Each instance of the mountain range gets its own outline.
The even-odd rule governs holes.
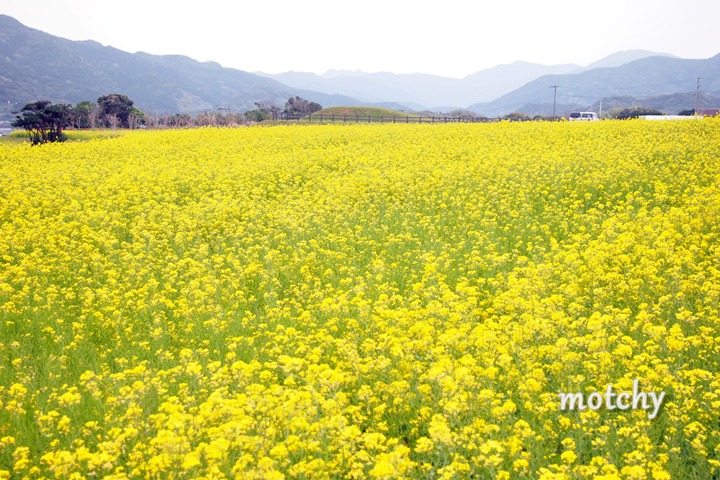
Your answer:
[[[92,41],[73,41],[57,37],[25,26],[11,17],[0,14],[0,103],[23,106],[27,102],[42,99],[75,103],[85,100],[96,100],[99,96],[110,93],[122,93],[131,97],[141,109],[166,113],[196,113],[221,107],[241,111],[254,108],[254,102],[263,100],[284,103],[289,97],[298,95],[326,106],[360,104],[357,100],[339,95],[331,95],[292,88],[273,80],[235,69],[225,68],[214,62],[199,62],[187,57],[178,55],[152,55],[140,52],[132,54]]]
[[[424,74],[397,74],[386,72],[372,73],[345,71],[330,71],[322,75],[304,72],[289,72],[277,74],[256,73],[279,81],[287,85],[297,88],[347,95],[368,102],[377,102],[390,99],[416,110],[439,110],[464,107],[479,101],[490,101],[521,86],[527,82],[543,75],[568,73],[581,68],[573,64],[548,66],[524,62],[516,62],[509,65],[502,65],[477,72],[460,79]]]
[[[416,110],[446,111],[455,108],[464,108],[472,104],[491,101],[516,89],[533,80],[546,75],[573,74],[600,67],[616,67],[641,58],[667,55],[644,50],[632,50],[613,54],[585,67],[574,64],[545,65],[521,61],[485,69],[458,79],[426,74],[397,74],[385,72],[369,73],[354,71],[331,70],[321,75],[304,72],[289,72],[274,74],[255,72],[260,75],[272,78],[292,87],[351,96],[362,101],[376,102],[391,99]]]
[[[532,80],[521,87],[490,102],[478,103],[469,106],[470,110],[490,116],[500,115],[510,111],[518,111],[529,114],[551,114],[554,100],[554,92],[550,87],[557,84],[556,111],[560,113],[598,103],[600,99],[609,98],[627,97],[630,104],[650,98],[666,97],[675,94],[695,94],[698,76],[702,79],[701,106],[718,106],[710,102],[717,102],[720,95],[720,54],[708,59],[683,59],[665,56],[653,56],[642,58],[614,67],[603,67],[584,70],[574,74],[558,75],[548,75]],[[694,109],[694,99],[684,105],[684,109]],[[660,110],[673,107],[661,106]]]
[[[523,62],[497,66],[458,79],[426,74],[369,73],[354,71],[329,71],[322,75],[300,72],[274,74],[254,73],[224,67],[214,62],[200,62],[184,56],[125,52],[93,41],[70,41],[27,27],[11,17],[0,14],[0,120],[13,118],[10,112],[29,102],[42,99],[75,103],[110,93],[123,93],[133,99],[139,108],[149,113],[196,113],[223,108],[241,112],[253,108],[255,102],[264,101],[282,105],[289,97],[297,95],[327,107],[369,105],[406,110],[448,111],[457,108],[469,109],[479,114],[495,116],[517,111],[532,114],[547,114],[553,112],[553,85],[558,85],[554,106],[558,114],[599,104],[602,98],[607,107],[628,104],[653,102],[672,113],[677,106],[692,108],[697,76],[702,78],[702,106],[717,106],[720,101],[720,55],[704,60],[690,60],[642,50],[620,52],[583,67],[571,64],[549,66]]]

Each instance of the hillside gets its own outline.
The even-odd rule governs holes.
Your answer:
[[[32,100],[43,99],[72,102],[95,99],[104,94],[117,92],[129,95],[142,110],[169,113],[194,113],[222,107],[242,111],[253,108],[255,101],[274,101],[281,104],[291,96],[299,95],[326,106],[337,105],[356,105],[361,102],[346,96],[325,94],[289,87],[271,79],[235,69],[225,68],[214,62],[199,62],[187,57],[176,55],[151,55],[143,52],[133,54],[91,41],[73,41],[60,38],[25,26],[11,17],[0,14],[0,103],[8,110],[7,104],[16,109]]]
[[[371,73],[347,70],[331,70],[321,75],[305,72],[287,72],[276,74],[256,73],[279,81],[289,86],[328,93],[348,95],[367,102],[395,101],[415,110],[447,111],[481,102],[490,102],[542,76],[576,73],[599,67],[616,67],[648,56],[669,56],[665,54],[642,50],[631,50],[615,53],[584,67],[573,64],[545,65],[530,62],[518,61],[478,71],[460,79],[424,74],[396,74],[387,72]]]
[[[598,68],[574,74],[543,76],[491,102],[473,104],[469,108],[475,112],[489,116],[500,115],[515,111],[532,114],[552,114],[553,100],[553,90],[550,85],[558,85],[556,112],[561,114],[570,109],[576,109],[598,102],[602,98],[623,96],[632,97],[638,102],[645,98],[679,94],[695,93],[697,77],[703,77],[702,90],[703,106],[716,106],[708,103],[720,93],[720,54],[711,58],[702,60],[694,59],[683,59],[664,56],[647,57],[613,68]],[[691,102],[682,108],[693,108],[695,103]],[[666,108],[678,108],[674,102]]]
[[[630,62],[653,56],[663,56],[673,58],[678,58],[668,54],[636,49],[637,50],[630,50],[622,51],[609,55],[582,68],[577,72],[571,72],[573,73],[577,73],[597,68],[612,68],[621,66]]]
[[[293,87],[338,94],[348,95],[366,102],[394,101],[416,110],[447,110],[466,106],[479,100],[491,100],[518,87],[542,75],[566,73],[578,69],[577,65],[559,65],[549,66],[523,62],[515,62],[508,65],[502,65],[477,72],[460,79],[424,74],[397,74],[388,72],[370,73],[354,71],[341,71],[331,70],[322,75],[305,72],[288,72],[277,74],[257,73]]]
[[[31,101],[43,99],[76,103],[110,93],[122,93],[131,97],[139,108],[150,113],[197,113],[221,108],[240,112],[254,108],[255,102],[262,101],[283,105],[289,97],[300,96],[325,106],[372,106],[404,111],[436,111],[447,112],[462,106],[485,116],[499,116],[513,111],[546,115],[553,112],[553,95],[549,85],[558,85],[556,113],[587,108],[606,97],[632,97],[632,103],[642,103],[650,97],[660,97],[660,110],[675,114],[682,101],[669,95],[694,95],[697,76],[702,76],[703,107],[718,107],[715,97],[720,96],[720,55],[706,60],[686,60],[651,52],[636,50],[613,54],[583,69],[572,64],[551,66],[520,62],[490,68],[459,79],[423,74],[368,73],[357,71],[332,70],[322,75],[293,72],[273,75],[255,74],[222,66],[213,62],[199,62],[184,56],[125,52],[93,41],[73,41],[53,36],[25,26],[11,17],[0,14],[0,123],[13,118],[11,113]],[[679,109],[692,108],[695,103],[691,102]]]

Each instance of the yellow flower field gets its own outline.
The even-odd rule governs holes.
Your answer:
[[[0,478],[248,478],[252,479],[409,478],[718,478],[720,465],[720,120],[677,122],[512,123],[437,125],[327,125],[128,132],[118,137],[36,147],[0,143]],[[667,392],[657,418],[642,409],[561,411],[558,393],[632,389],[634,378],[648,390]]]

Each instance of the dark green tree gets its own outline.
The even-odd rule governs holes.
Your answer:
[[[99,114],[98,106],[94,102],[88,101],[82,101],[75,105],[73,112],[73,124],[74,128],[83,129],[89,129],[96,128]]]
[[[290,98],[285,104],[284,114],[293,115],[305,115],[316,112],[322,109],[321,105],[317,103],[309,101],[298,96]]]
[[[277,119],[283,110],[275,101],[269,100],[264,100],[266,101],[255,102],[257,109],[264,110],[268,112],[273,119]]]
[[[133,102],[128,96],[120,94],[110,94],[99,97],[97,103],[99,108],[100,118],[104,126],[109,127],[113,127],[130,128],[130,116],[133,112]]]
[[[525,121],[530,120],[529,116],[523,113],[517,112],[511,112],[511,113],[504,115],[502,118],[506,120],[515,121]]]
[[[250,122],[261,122],[270,119],[271,115],[269,111],[265,109],[257,108],[258,109],[249,110],[244,113],[245,119]]]
[[[128,127],[132,129],[138,128],[145,125],[145,120],[144,113],[136,107],[132,105],[128,119]]]
[[[16,120],[11,124],[15,127],[24,129],[28,135],[33,145],[41,144],[51,142],[60,142],[65,141],[67,137],[62,131],[71,126],[73,109],[69,104],[58,104],[54,105],[49,101],[37,101],[24,106],[22,110],[16,114]]]
[[[637,118],[643,115],[662,115],[662,112],[652,108],[640,106],[625,108],[616,114],[614,118],[619,119],[626,119]]]
[[[256,108],[245,112],[244,115],[246,121],[255,122],[259,122],[270,119],[277,119],[282,112],[281,108],[273,101],[261,101],[255,103]]]

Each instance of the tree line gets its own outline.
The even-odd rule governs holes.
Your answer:
[[[296,96],[288,99],[283,108],[272,101],[255,102],[256,108],[242,113],[234,113],[225,108],[198,114],[193,117],[188,114],[148,115],[137,108],[128,96],[120,94],[110,94],[99,97],[97,102],[83,101],[76,104],[62,103],[54,104],[46,99],[26,104],[19,112],[14,112],[16,119],[11,125],[25,130],[33,145],[51,142],[61,142],[67,139],[64,131],[68,129],[123,128],[131,129],[143,127],[154,128],[176,128],[202,126],[234,126],[276,118],[282,113],[293,115],[313,113],[322,109],[321,105]]]
[[[18,112],[14,112],[16,119],[11,125],[25,130],[33,145],[51,142],[61,142],[67,138],[64,132],[67,128],[82,129],[109,128],[113,129],[120,128],[133,129],[142,127],[155,128],[173,128],[215,126],[235,126],[275,119],[283,115],[292,116],[312,114],[322,109],[321,105],[298,96],[290,97],[282,107],[273,101],[262,101],[254,103],[256,108],[240,113],[233,113],[229,109],[221,107],[216,111],[200,113],[193,117],[188,114],[147,115],[136,107],[128,96],[120,94],[108,94],[98,98],[97,102],[83,101],[75,105],[67,103],[54,104],[46,100],[33,102],[26,105]],[[617,119],[636,118],[641,115],[662,114],[658,110],[636,106],[628,108],[619,108],[607,113],[604,117]],[[513,111],[500,119],[515,121],[538,120],[560,120],[558,116],[529,115]],[[460,118],[482,118],[483,116],[464,109],[452,110],[448,115]],[[684,110],[679,115],[692,115],[695,110]]]
[[[180,113],[165,115],[145,115],[145,125],[149,128],[172,128],[218,126],[232,126],[245,125],[249,123],[257,123],[268,120],[279,118],[281,114],[302,115],[313,113],[323,109],[320,104],[296,96],[289,98],[282,108],[274,101],[263,101],[255,102],[255,108],[241,113],[231,111],[227,108],[221,107],[214,111],[203,112],[192,116],[186,113]]]
[[[50,101],[44,100],[34,102],[27,104],[18,112],[13,112],[16,116],[16,120],[10,124],[14,127],[24,129],[33,145],[51,142],[61,142],[67,139],[64,131],[69,128],[85,129],[104,128],[137,128],[145,123],[144,113],[135,107],[133,102],[128,96],[120,94],[110,94],[99,97],[97,102],[84,101],[74,105],[67,103],[54,104]]]
[[[288,99],[283,109],[274,102],[255,102],[256,108],[245,112],[244,116],[247,121],[256,122],[260,122],[266,120],[278,118],[282,114],[291,116],[298,115],[305,115],[317,112],[323,108],[320,104],[295,96]]]

